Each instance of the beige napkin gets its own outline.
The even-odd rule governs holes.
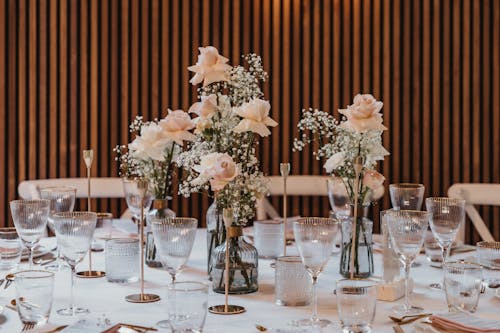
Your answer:
[[[24,331],[26,333],[41,333],[54,332],[58,327],[62,327],[61,326],[60,324],[55,324],[47,323],[45,325],[28,330]]]
[[[500,333],[500,321],[489,319],[480,318],[464,312],[454,312],[450,313],[447,313],[431,316],[432,326],[452,332],[457,332]]]

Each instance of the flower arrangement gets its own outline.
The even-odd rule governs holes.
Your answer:
[[[337,176],[343,179],[352,205],[357,194],[359,205],[364,205],[381,197],[384,192],[384,176],[375,170],[377,162],[390,153],[382,146],[382,132],[387,129],[382,123],[383,119],[380,113],[383,103],[376,100],[371,94],[359,94],[354,97],[353,104],[339,111],[344,117],[340,122],[331,115],[323,111],[315,109],[303,110],[303,116],[297,125],[300,133],[300,138],[294,138],[294,151],[302,151],[307,144],[318,143],[313,153],[318,160],[322,158],[326,159],[324,166],[325,171],[329,174]],[[355,186],[356,173],[355,166],[356,157],[361,159],[360,179],[358,189]]]
[[[117,155],[115,159],[119,162],[120,171],[119,175],[123,177],[134,177],[143,178],[147,180],[153,195],[157,199],[166,199],[171,197],[172,191],[172,180],[175,173],[177,159],[181,151],[185,141],[193,141],[195,138],[194,134],[189,131],[196,127],[188,113],[181,110],[168,110],[168,115],[164,118],[160,120],[156,119],[152,121],[143,121],[143,116],[137,116],[130,125],[130,133],[135,136],[134,140],[127,145],[118,145],[114,149]]]
[[[189,173],[179,185],[179,193],[187,197],[196,192],[213,192],[216,196],[220,208],[232,207],[237,213],[236,225],[244,225],[254,217],[257,198],[267,192],[267,184],[266,179],[260,170],[255,148],[258,136],[263,137],[271,134],[269,128],[278,124],[269,117],[270,103],[262,99],[263,95],[259,84],[267,79],[267,73],[263,70],[261,58],[254,54],[243,56],[248,66],[231,66],[227,64],[229,60],[221,55],[214,46],[199,47],[200,53],[196,64],[187,68],[195,74],[190,81],[193,85],[202,84],[198,89],[199,100],[190,107],[189,112],[197,115],[193,120],[196,126],[194,140],[189,144],[188,149],[180,154],[177,163]]]

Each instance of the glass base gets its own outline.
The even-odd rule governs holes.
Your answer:
[[[402,316],[415,315],[420,314],[424,312],[424,309],[420,307],[411,305],[408,309],[406,306],[402,304],[395,306],[391,308],[392,312],[396,314],[398,316]]]
[[[156,323],[156,326],[163,328],[170,328],[170,323],[168,319],[164,320],[162,320]]]
[[[46,264],[45,269],[53,272],[59,272],[63,271],[70,270],[70,267],[63,262],[59,259],[48,265],[47,266]]]
[[[57,312],[59,315],[68,316],[73,316],[79,314],[85,314],[90,312],[89,309],[76,307],[68,307],[68,308],[57,310]]]
[[[290,324],[293,326],[306,327],[325,327],[333,323],[329,320],[325,319],[319,319],[313,320],[309,318],[308,319],[304,319],[296,321],[294,321]]]
[[[371,327],[369,325],[365,324],[363,325],[353,325],[343,326],[342,329],[342,333],[371,333],[372,331]]]

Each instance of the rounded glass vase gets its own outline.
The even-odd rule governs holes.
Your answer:
[[[241,227],[229,227],[229,274],[226,278],[226,241],[214,249],[213,258],[212,283],[213,291],[224,295],[225,291],[226,281],[228,281],[228,294],[246,294],[258,291],[258,256],[257,249],[252,245],[246,242],[243,237]]]
[[[172,210],[168,208],[170,199],[154,199],[151,208],[146,216],[146,226],[145,231],[146,235],[145,260],[146,264],[150,267],[160,268],[163,267],[158,252],[154,243],[154,239],[153,234],[150,227],[150,221],[152,217],[161,218],[176,218],[176,213]]]
[[[372,276],[374,271],[372,234],[373,230],[373,221],[364,216],[368,207],[360,207],[354,224],[353,211],[350,216],[343,218],[341,224],[342,246],[340,266],[340,274],[346,278],[367,278]],[[353,226],[356,225],[356,231],[354,244],[355,250],[353,260],[351,260],[353,237]],[[351,273],[351,264],[353,273]]]
[[[212,280],[212,276],[214,257],[215,249],[219,246],[225,243],[226,232],[222,214],[223,208],[218,206],[216,198],[208,209],[206,214],[207,234],[207,273],[209,277],[209,280]]]

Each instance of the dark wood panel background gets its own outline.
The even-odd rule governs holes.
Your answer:
[[[9,224],[8,201],[17,197],[17,184],[24,179],[85,176],[81,150],[91,147],[97,152],[92,176],[117,176],[117,168],[112,149],[116,144],[129,142],[128,125],[138,113],[149,119],[164,115],[166,107],[186,109],[196,100],[196,90],[188,83],[190,75],[186,68],[197,60],[197,46],[214,45],[236,65],[244,53],[254,52],[261,55],[271,80],[264,86],[265,96],[272,102],[272,115],[280,124],[269,138],[261,141],[260,154],[264,171],[269,174],[279,174],[279,162],[291,161],[293,174],[321,174],[321,164],[312,159],[309,152],[292,153],[291,143],[302,108],[317,107],[336,114],[338,108],[348,105],[357,92],[371,93],[384,102],[383,113],[388,130],[384,135],[384,143],[393,154],[380,166],[389,183],[402,181],[421,182],[426,185],[426,195],[445,195],[449,186],[456,182],[500,182],[500,0],[285,0],[143,0],[0,0],[0,160],[0,224]],[[325,199],[293,198],[290,214],[325,215],[329,209]],[[172,207],[178,214],[202,217],[209,203],[206,197],[196,196],[189,200],[174,198]],[[483,211],[496,238],[500,238],[499,210],[488,209]],[[124,202],[106,200],[98,203],[98,208],[118,213],[125,208]],[[384,208],[389,206],[387,194],[380,204]],[[477,240],[477,236],[471,233],[469,241]]]

